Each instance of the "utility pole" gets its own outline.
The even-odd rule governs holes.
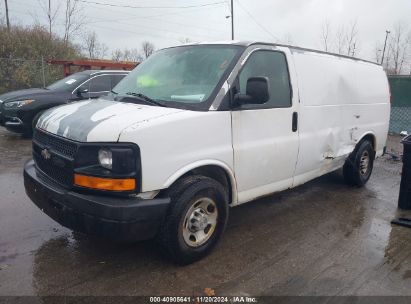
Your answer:
[[[51,13],[51,0],[49,0],[48,3],[48,10],[49,26],[49,34],[51,40],[52,32],[52,28]]]
[[[386,30],[386,36],[384,45],[382,57],[381,61],[381,65],[383,64],[384,60],[386,47],[388,36],[390,33],[390,31],[388,30]]]
[[[233,4],[233,0],[231,0],[231,37],[233,41],[234,39],[234,13]]]
[[[9,0],[5,0],[5,6],[6,16],[6,20],[8,31],[10,31],[10,23],[9,18],[8,7],[8,3],[7,1]]]
[[[46,86],[45,79],[45,73],[44,62],[44,58],[45,57],[41,56],[41,64],[42,72],[43,88],[47,87]]]

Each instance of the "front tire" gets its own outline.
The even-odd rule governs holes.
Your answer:
[[[347,159],[345,163],[343,168],[343,172],[344,178],[347,184],[354,186],[362,187],[366,184],[370,177],[373,169],[373,165],[375,157],[375,153],[372,144],[367,140],[360,142],[359,144]]]
[[[189,264],[199,260],[209,254],[215,246],[220,238],[226,226],[228,218],[228,195],[226,189],[218,182],[210,178],[202,176],[189,176],[176,183],[169,191],[169,195],[172,201],[172,205],[159,236],[160,243],[165,249],[171,259],[177,263],[183,265]]]

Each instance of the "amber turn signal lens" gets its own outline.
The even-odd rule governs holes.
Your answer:
[[[134,190],[136,186],[135,179],[120,179],[102,178],[76,174],[74,176],[74,184],[78,186],[94,189],[104,190],[119,191],[127,191]]]

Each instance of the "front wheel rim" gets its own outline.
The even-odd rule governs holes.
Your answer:
[[[190,247],[198,247],[202,245],[208,241],[214,233],[217,224],[218,212],[217,206],[215,202],[210,198],[205,197],[196,200],[191,206],[186,213],[184,218],[182,230],[183,230],[183,238],[186,244]]]
[[[360,161],[360,174],[364,176],[365,175],[367,175],[369,170],[370,164],[370,156],[368,152],[369,151],[364,151],[361,156]]]

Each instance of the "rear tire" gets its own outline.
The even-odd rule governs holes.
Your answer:
[[[372,144],[367,140],[363,140],[365,141],[360,142],[355,149],[350,155],[345,162],[343,169],[343,173],[345,181],[348,185],[361,187],[365,185],[369,179],[371,175],[373,169],[373,165],[375,157],[375,153]]]
[[[217,243],[225,229],[228,218],[228,193],[220,183],[210,178],[202,176],[189,176],[176,183],[168,192],[172,202],[168,215],[158,237],[161,244],[170,258],[175,262],[182,265],[190,264],[201,259],[210,253]]]

